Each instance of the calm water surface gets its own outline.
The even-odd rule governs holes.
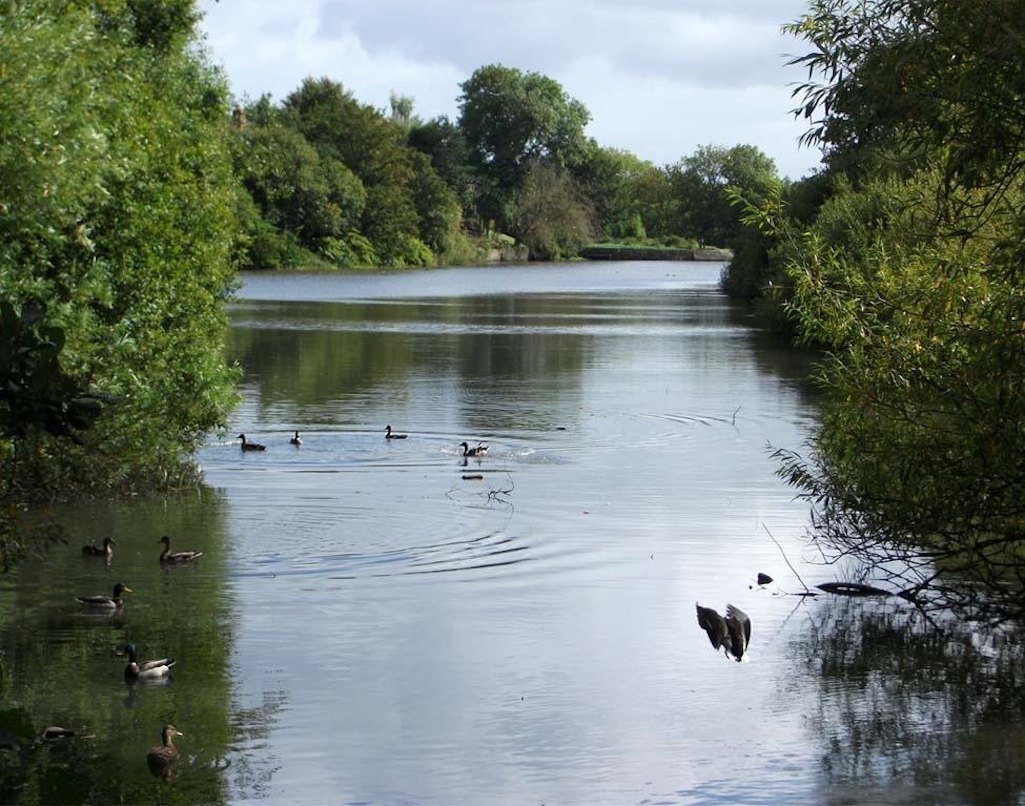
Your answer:
[[[362,276],[248,275],[232,308],[231,352],[244,368],[243,399],[226,433],[211,435],[199,456],[210,490],[179,499],[90,506],[55,514],[70,525],[73,543],[28,563],[5,585],[6,704],[44,724],[67,722],[97,735],[53,758],[49,769],[91,760],[116,780],[68,800],[159,802],[574,804],[869,802],[956,802],[984,795],[1015,798],[1021,783],[1011,763],[996,766],[999,785],[966,782],[936,759],[959,755],[958,736],[979,737],[969,716],[955,722],[944,686],[901,689],[885,674],[856,669],[860,634],[832,603],[783,595],[837,575],[816,563],[803,538],[809,513],[775,475],[771,447],[800,448],[817,417],[804,359],[767,340],[716,290],[720,264],[621,263],[452,270]],[[723,610],[730,601],[752,616],[750,657],[738,664],[715,652],[695,621],[695,601]],[[127,640],[180,661],[168,686],[126,687],[115,650]],[[166,720],[182,729],[180,776],[170,784],[150,779],[141,758]],[[120,578],[134,588],[122,616],[83,617],[72,602],[75,593],[105,592]],[[166,532],[176,547],[206,551],[196,567],[161,571],[155,539]],[[112,568],[78,556],[78,543],[109,534],[119,542]],[[32,779],[8,795],[28,802],[75,783]],[[243,454],[234,436],[243,431],[268,450]],[[462,441],[490,445],[484,458],[462,458]],[[946,755],[915,739],[937,733],[947,736]],[[21,682],[46,657],[43,681]],[[777,578],[767,589],[754,584],[760,570]],[[59,662],[77,670],[70,679],[51,667]],[[388,423],[409,438],[385,440]],[[931,759],[931,779],[915,771]],[[305,444],[288,444],[297,429]]]

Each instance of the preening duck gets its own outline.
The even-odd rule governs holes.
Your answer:
[[[202,551],[190,551],[170,552],[170,536],[164,535],[156,542],[164,544],[164,546],[159,559],[162,564],[180,564],[189,563],[204,555]]]
[[[471,448],[465,441],[459,444],[463,450],[462,454],[464,457],[481,456],[487,452],[488,446],[478,442],[477,446]]]
[[[122,594],[126,592],[132,592],[130,588],[123,583],[119,582],[113,587],[113,595],[110,597],[99,595],[76,597],[76,600],[82,605],[87,608],[95,610],[113,610],[120,609],[123,605]]]
[[[132,643],[125,645],[124,650],[128,657],[128,662],[124,671],[125,682],[148,681],[161,679],[167,676],[176,662],[170,658],[165,658],[139,662],[135,645]]]
[[[82,547],[82,552],[83,556],[100,556],[110,558],[113,554],[113,546],[117,544],[111,537],[105,537],[102,542],[102,546],[90,545],[86,545]]]
[[[745,653],[750,640],[751,624],[749,617],[742,611],[731,604],[727,604],[727,612],[725,618],[712,608],[703,607],[696,603],[697,618],[699,626],[704,629],[713,647],[718,650],[721,646],[728,657],[732,657],[739,662]]]
[[[393,432],[391,426],[387,424],[385,434],[386,438],[391,439],[406,439],[408,435]]]
[[[162,728],[161,739],[161,745],[151,748],[146,755],[147,764],[151,773],[155,776],[163,778],[169,778],[175,763],[179,757],[179,751],[173,746],[173,738],[185,735],[171,724],[167,724]]]
[[[299,431],[295,431],[293,436],[290,440],[290,444],[296,446],[300,446],[303,444]]]
[[[241,449],[243,452],[252,451],[266,451],[266,445],[248,441],[245,433],[240,433],[237,438],[241,440]]]

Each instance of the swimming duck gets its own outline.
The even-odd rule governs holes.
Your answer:
[[[164,658],[139,662],[137,657],[136,646],[132,643],[125,645],[124,650],[128,657],[128,662],[124,671],[125,682],[146,681],[160,679],[166,677],[176,662],[170,658]]]
[[[179,752],[173,745],[173,737],[185,735],[171,724],[165,724],[162,730],[161,737],[161,745],[151,748],[146,755],[147,764],[151,773],[155,776],[166,779],[170,777],[174,763],[178,760]]]
[[[297,446],[301,446],[303,443],[300,437],[299,431],[295,431],[293,436],[290,440],[290,444]]]
[[[164,548],[160,555],[159,561],[163,564],[182,564],[191,562],[202,556],[204,552],[198,551],[184,551],[171,553],[170,548],[170,536],[164,535],[156,542],[164,544]]]
[[[123,606],[122,593],[133,591],[124,583],[118,582],[113,589],[113,597],[99,595],[76,597],[76,599],[81,605],[94,610],[114,610],[119,609]]]
[[[480,456],[484,455],[488,451],[488,446],[479,442],[478,445],[472,448],[468,446],[468,443],[464,441],[460,445],[463,450],[463,457]]]
[[[749,617],[742,611],[731,604],[727,604],[727,613],[725,618],[712,608],[703,607],[696,604],[698,625],[706,632],[714,649],[723,648],[726,655],[740,661],[745,653],[750,639],[751,625]]]
[[[113,546],[117,544],[111,537],[105,537],[102,542],[102,546],[86,545],[82,547],[82,552],[83,556],[103,556],[109,558],[113,556]]]
[[[39,736],[45,741],[50,742],[65,739],[73,738],[77,736],[77,731],[59,726],[47,726]]]
[[[408,435],[393,432],[391,426],[387,424],[386,428],[386,432],[385,436],[389,439],[406,439]]]
[[[266,451],[266,446],[261,444],[248,441],[245,433],[241,433],[237,438],[241,440],[241,449],[243,452],[250,451]]]

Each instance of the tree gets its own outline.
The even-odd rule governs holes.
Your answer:
[[[551,260],[574,256],[591,237],[591,208],[569,173],[549,164],[538,162],[530,165],[522,187],[515,197],[511,219],[512,230],[520,242],[527,246],[531,259]]]
[[[653,167],[632,154],[621,150],[600,147],[592,141],[589,145],[585,157],[573,173],[589,199],[594,212],[596,229],[606,238],[616,239],[643,238],[646,233],[641,214],[638,186],[641,180]]]
[[[540,74],[492,64],[477,69],[461,87],[459,124],[470,150],[471,159],[485,180],[481,202],[481,216],[504,221],[507,203],[523,184],[530,166],[539,162],[550,164],[560,169],[572,168],[580,162],[586,151],[584,128],[591,117],[583,104],[569,97],[558,82]]]
[[[405,131],[372,107],[358,103],[340,84],[327,79],[307,78],[298,89],[287,97],[282,108],[282,121],[292,126],[317,148],[322,157],[336,160],[351,170],[363,183],[368,195],[359,230],[371,241],[377,258],[384,265],[426,265],[434,260],[417,226],[421,220],[414,201],[415,152],[405,144]]]
[[[810,228],[795,225],[778,206],[763,207],[794,290],[789,306],[803,338],[829,348],[820,373],[826,395],[822,420],[809,459],[788,455],[782,471],[816,503],[822,536],[842,555],[857,553],[924,607],[951,607],[968,617],[993,621],[1025,618],[1025,365],[1025,142],[1025,116],[1021,103],[1025,66],[1006,56],[1025,39],[1025,22],[1018,4],[997,2],[983,15],[968,6],[943,0],[883,0],[856,2],[819,2],[791,30],[809,41],[814,50],[798,61],[811,69],[800,111],[814,122],[808,138],[827,144],[835,171],[833,191]]]
[[[756,147],[751,145],[738,145],[733,147],[703,146],[669,169],[669,180],[679,204],[676,234],[692,237],[705,244],[727,247],[735,246],[742,232],[741,213],[730,200],[729,191],[735,191],[750,202],[755,204],[767,197],[770,191],[779,184],[774,162]]]
[[[236,205],[226,142],[227,90],[221,78],[191,51],[190,5],[168,2],[152,6],[153,17],[129,5],[41,2],[4,6],[0,14],[0,47],[6,64],[0,74],[0,268],[0,297],[7,301],[5,333],[18,316],[22,347],[35,351],[35,360],[10,365],[23,388],[39,391],[76,432],[82,445],[67,439],[61,427],[14,413],[15,424],[0,441],[2,492],[11,497],[30,498],[164,486],[189,473],[191,452],[208,431],[221,423],[234,403],[234,372],[225,365],[222,348],[227,324],[223,303],[233,282],[230,255]],[[84,391],[108,402],[84,431],[61,400],[73,402]]]

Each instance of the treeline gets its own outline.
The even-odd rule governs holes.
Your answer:
[[[796,93],[810,128],[806,139],[826,150],[826,170],[748,209],[749,235],[733,262],[726,284],[790,326],[798,338],[825,350],[819,373],[826,395],[821,425],[808,456],[784,454],[783,474],[802,487],[816,506],[820,533],[838,554],[866,557],[876,574],[892,574],[894,585],[924,606],[956,607],[966,617],[995,621],[1025,618],[1025,142],[1025,17],[1018,2],[991,2],[983,15],[973,6],[941,0],[822,0],[788,29],[809,46],[798,62],[808,68],[809,79]]]
[[[277,105],[267,96],[238,106],[233,113],[232,156],[241,191],[241,235],[236,256],[240,267],[250,269],[321,265],[341,267],[418,266],[480,262],[490,250],[516,246],[524,259],[560,259],[575,256],[582,246],[597,241],[676,246],[733,245],[741,232],[740,211],[730,205],[726,191],[731,186],[761,198],[779,183],[773,161],[753,146],[705,147],[672,165],[658,167],[624,151],[604,147],[584,135],[590,113],[552,78],[499,65],[487,65],[460,85],[459,118],[418,119],[411,98],[393,95],[389,113],[359,102],[338,81],[310,78]]]

